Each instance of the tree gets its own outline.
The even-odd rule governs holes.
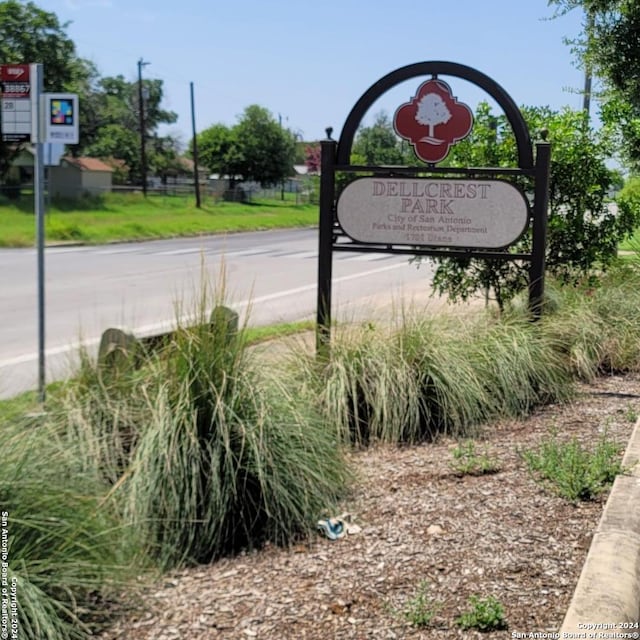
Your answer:
[[[240,173],[242,157],[239,146],[236,140],[234,130],[222,124],[214,124],[200,133],[197,138],[199,161],[211,171],[222,176],[228,176],[233,180],[236,175]]]
[[[562,13],[576,9],[583,9],[585,17],[583,32],[572,44],[580,62],[600,79],[603,89],[599,97],[601,102],[601,117],[610,134],[618,139],[625,160],[636,169],[640,167],[640,3],[636,0],[549,0],[549,4],[556,5]]]
[[[216,124],[198,134],[198,152],[200,160],[214,172],[231,177],[232,182],[239,175],[245,180],[257,181],[264,186],[271,186],[279,183],[291,174],[296,152],[295,138],[290,131],[282,128],[269,111],[257,105],[247,107],[236,125],[230,128],[222,124]]]
[[[252,105],[246,108],[238,123],[234,128],[234,135],[242,156],[241,167],[241,173],[245,180],[254,180],[264,186],[271,186],[279,183],[291,174],[295,158],[295,139],[290,131],[282,128],[267,109],[256,105]]]
[[[90,83],[87,94],[81,103],[86,100],[92,107],[92,113],[86,127],[84,121],[81,129],[86,129],[79,145],[71,149],[75,155],[89,155],[104,158],[114,158],[125,162],[129,171],[129,181],[135,181],[141,178],[142,172],[140,149],[140,109],[138,83],[128,81],[121,75],[113,77],[105,77]],[[156,132],[160,124],[171,124],[177,120],[177,115],[173,112],[162,109],[161,104],[163,96],[163,81],[158,79],[144,79],[143,83],[145,134],[145,149],[147,157],[148,168],[153,171],[157,167],[166,167],[175,158],[176,148],[170,137],[159,137]]]
[[[380,165],[400,165],[406,163],[408,158],[408,152],[404,151],[403,143],[395,133],[392,122],[386,112],[382,111],[376,115],[373,126],[361,128],[356,135],[353,146],[351,160],[353,164]]]
[[[640,209],[621,201],[616,212],[606,198],[610,187],[618,176],[605,165],[610,153],[610,142],[591,128],[581,112],[567,109],[558,112],[545,108],[523,108],[523,115],[533,133],[547,127],[552,147],[548,236],[546,255],[547,272],[568,283],[593,274],[595,269],[606,269],[616,257],[618,242],[631,233],[640,222]],[[511,261],[483,261],[472,259],[439,259],[434,281],[434,290],[453,299],[466,299],[476,292],[491,288],[501,309],[507,300],[526,287],[528,282],[527,265]],[[448,161],[454,166],[516,166],[515,140],[503,116],[494,118],[487,104],[481,104],[476,111],[474,128],[471,137],[453,148]],[[513,247],[517,251],[530,251],[531,240],[528,234]],[[519,185],[529,194],[531,185],[524,181]]]
[[[66,34],[67,23],[61,24],[55,14],[40,9],[32,2],[21,2],[17,0],[0,1],[0,64],[14,64],[43,63],[43,79],[44,89],[51,92],[68,90],[77,76],[82,65],[77,58],[73,41]],[[20,151],[21,147],[0,142],[0,179],[6,175],[13,157]]]

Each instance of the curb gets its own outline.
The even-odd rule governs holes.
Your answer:
[[[619,634],[630,634],[638,631],[637,625],[640,620],[640,464],[640,418],[636,423],[622,461],[625,474],[617,476],[597,527],[584,565],[573,596],[560,631],[560,638],[589,637],[589,633],[598,633],[602,630],[613,637],[635,637]]]

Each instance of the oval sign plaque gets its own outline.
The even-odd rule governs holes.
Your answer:
[[[349,184],[340,194],[337,205],[337,215],[340,225],[351,238],[359,242],[424,246],[496,249],[505,247],[515,242],[525,230],[529,217],[529,205],[521,191],[510,183],[498,180],[362,178]]]

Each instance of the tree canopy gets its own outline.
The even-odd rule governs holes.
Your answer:
[[[593,130],[581,112],[567,109],[558,112],[545,107],[525,107],[521,110],[532,134],[545,128],[553,146],[550,177],[549,214],[546,260],[547,272],[567,283],[593,275],[595,269],[605,269],[616,258],[618,242],[631,233],[640,222],[640,208],[620,200],[617,210],[609,204],[608,193],[611,185],[619,179],[617,173],[609,169],[606,163],[611,154],[611,143],[605,133]],[[434,281],[435,290],[454,299],[464,299],[486,288],[491,288],[500,307],[528,284],[527,266],[516,262],[439,259]],[[516,141],[504,116],[495,117],[486,103],[481,103],[476,110],[473,132],[470,137],[453,147],[447,162],[450,166],[516,166]],[[513,248],[530,252],[531,237],[527,233]],[[520,186],[526,193],[531,193],[531,185],[525,180]]]
[[[580,62],[600,79],[603,89],[600,96],[601,104],[601,117],[611,136],[619,141],[624,157],[635,170],[640,166],[640,0],[549,0],[549,4],[557,6],[561,13],[581,8],[585,16],[582,33],[572,44]]]
[[[137,181],[141,175],[140,140],[140,120],[139,88],[137,81],[128,81],[121,75],[113,77],[99,78],[88,87],[84,98],[90,106],[87,123],[83,121],[80,145],[72,149],[75,154],[118,159],[126,163],[130,181]],[[171,124],[177,120],[177,114],[161,108],[163,93],[163,81],[158,79],[143,79],[145,137],[145,146],[148,168],[157,173],[159,168],[169,166],[178,154],[177,143],[168,136],[159,137],[157,131],[159,124]]]
[[[373,126],[359,128],[354,141],[351,160],[353,164],[380,165],[398,165],[406,163],[410,150],[405,148],[404,143],[395,133],[391,120],[386,112],[382,111],[375,115]]]
[[[45,91],[66,91],[76,77],[82,66],[76,55],[74,42],[66,34],[66,24],[61,24],[55,14],[40,9],[32,2],[23,3],[18,0],[5,0],[0,3],[0,63],[7,64],[42,63],[44,68],[43,81]],[[0,141],[0,179],[7,173],[12,157],[20,150],[15,146]]]
[[[77,56],[75,46],[66,31],[68,24],[60,22],[55,13],[44,11],[31,1],[1,0],[0,5],[0,63],[9,64],[43,63],[44,90],[52,92],[67,91],[79,94],[80,120],[80,143],[70,147],[70,152],[76,155],[90,155],[123,161],[126,165],[129,179],[136,182],[141,175],[139,115],[140,111],[138,81],[128,81],[121,75],[113,77],[102,77],[94,64]],[[163,93],[163,81],[158,79],[143,79],[145,125],[145,143],[149,170],[162,174],[178,161],[179,142],[171,136],[158,136],[158,125],[176,122],[177,114],[161,108]],[[19,152],[21,147],[14,144],[5,144],[0,141],[0,179],[7,173],[13,156]]]
[[[289,130],[282,128],[267,109],[257,105],[251,105],[246,108],[234,127],[228,127],[223,124],[214,124],[197,135],[198,153],[200,161],[214,172],[234,178],[241,177],[245,180],[258,182],[265,187],[277,184],[291,174],[296,154],[295,136]]]

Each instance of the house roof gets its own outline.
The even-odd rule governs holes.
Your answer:
[[[194,172],[195,165],[194,160],[185,156],[179,156],[176,161],[182,166],[183,170],[190,172]],[[199,173],[209,173],[209,169],[206,167],[204,167],[200,162],[198,168]]]
[[[113,172],[113,168],[101,160],[96,158],[88,157],[79,157],[75,158],[70,156],[65,156],[63,159],[65,162],[78,168],[82,171],[111,172]]]

